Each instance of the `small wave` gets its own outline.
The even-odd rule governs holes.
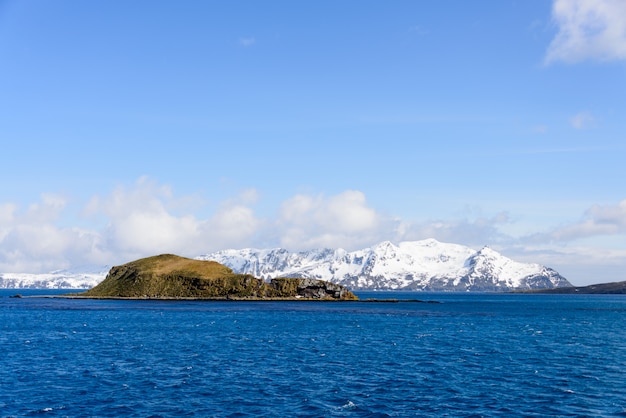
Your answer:
[[[35,415],[46,414],[55,410],[55,408],[51,407],[47,407],[34,411],[33,411],[28,415]],[[63,407],[60,407],[56,409],[63,409]]]
[[[345,404],[337,408],[339,410],[352,410],[357,408],[357,405],[351,401],[349,399],[348,402]]]

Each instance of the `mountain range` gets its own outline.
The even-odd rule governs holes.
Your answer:
[[[237,273],[247,273],[266,280],[277,277],[302,277],[319,279],[343,285],[353,290],[401,290],[424,291],[505,291],[527,289],[542,289],[573,286],[555,270],[538,264],[516,262],[487,247],[477,251],[462,245],[438,242],[434,238],[420,241],[401,242],[397,246],[387,241],[372,247],[351,252],[340,249],[320,249],[293,253],[281,248],[271,249],[261,249],[225,250],[203,255],[196,258],[216,261],[230,267]]]
[[[465,246],[428,239],[423,241],[401,242],[397,246],[387,241],[368,248],[350,252],[342,249],[318,249],[300,252],[290,252],[283,248],[225,250],[197,256],[197,260],[213,260],[230,267],[236,273],[249,274],[267,281],[273,278],[286,277],[313,278],[340,284],[352,290],[468,291],[503,291],[559,288],[573,286],[555,270],[538,264],[516,262],[485,246],[477,251]],[[0,288],[60,288],[83,289],[91,288],[104,280],[111,266],[103,266],[56,271],[44,274],[0,273]]]
[[[34,273],[0,273],[0,288],[33,289],[88,289],[93,287],[102,281],[106,276],[111,266],[83,266],[78,268],[58,270],[47,273],[36,274]]]

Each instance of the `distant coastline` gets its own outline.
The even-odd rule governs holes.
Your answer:
[[[359,299],[358,297],[354,299],[320,299],[297,297],[211,297],[136,297],[114,296],[87,296],[80,293],[58,294],[23,295],[19,293],[9,296],[9,298],[28,299],[63,299],[86,300],[119,300],[142,301],[196,301],[219,302],[322,302],[349,302],[372,303],[419,303],[436,304],[442,302],[435,300],[388,298],[373,298]],[[406,292],[410,294],[415,292]]]
[[[547,289],[543,289],[520,291],[515,291],[512,293],[522,293],[545,294],[626,294],[626,281],[621,281],[619,282],[602,283],[576,287],[566,287]]]

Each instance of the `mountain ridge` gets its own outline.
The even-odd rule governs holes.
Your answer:
[[[85,267],[83,271],[79,269],[67,269],[57,270],[47,273],[0,273],[0,289],[11,289],[9,288],[21,289],[88,289],[95,286],[105,278],[111,266],[106,265],[101,267],[95,267],[93,266]]]
[[[566,287],[573,287],[568,281],[553,269],[534,263],[520,263],[503,256],[486,245],[478,251],[460,244],[444,243],[432,239],[417,241],[405,241],[395,245],[388,240],[367,248],[350,252],[343,249],[324,248],[298,252],[291,252],[283,248],[224,250],[194,257],[200,260],[212,260],[228,266],[236,273],[249,274],[267,281],[274,278],[287,276],[318,279],[344,285],[353,290],[471,291],[503,291]],[[105,278],[110,266],[65,270],[42,274],[16,273],[0,273],[0,288],[46,288],[87,289],[95,286]]]
[[[502,291],[564,287],[573,286],[566,279],[553,269],[534,263],[522,263],[511,260],[486,246],[477,251],[458,244],[442,243],[433,239],[418,241],[405,241],[396,245],[386,240],[372,247],[350,252],[340,249],[321,249],[291,253],[283,248],[265,249],[224,250],[199,256],[195,258],[217,261],[232,268],[234,272],[252,274],[266,280],[282,276],[314,278],[344,285],[353,290],[404,290],[427,291]]]

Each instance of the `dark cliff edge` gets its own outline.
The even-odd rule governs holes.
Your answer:
[[[196,260],[169,254],[164,254],[134,261],[111,268],[105,280],[86,292],[65,296],[80,298],[169,299],[253,300],[359,300],[355,295],[343,286],[320,280],[299,278],[287,278],[273,279],[268,283],[251,275],[234,273],[231,269],[217,262]]]
[[[619,282],[603,283],[579,287],[563,287],[548,289],[541,289],[516,292],[517,293],[526,293],[557,294],[626,294],[626,281]]]

